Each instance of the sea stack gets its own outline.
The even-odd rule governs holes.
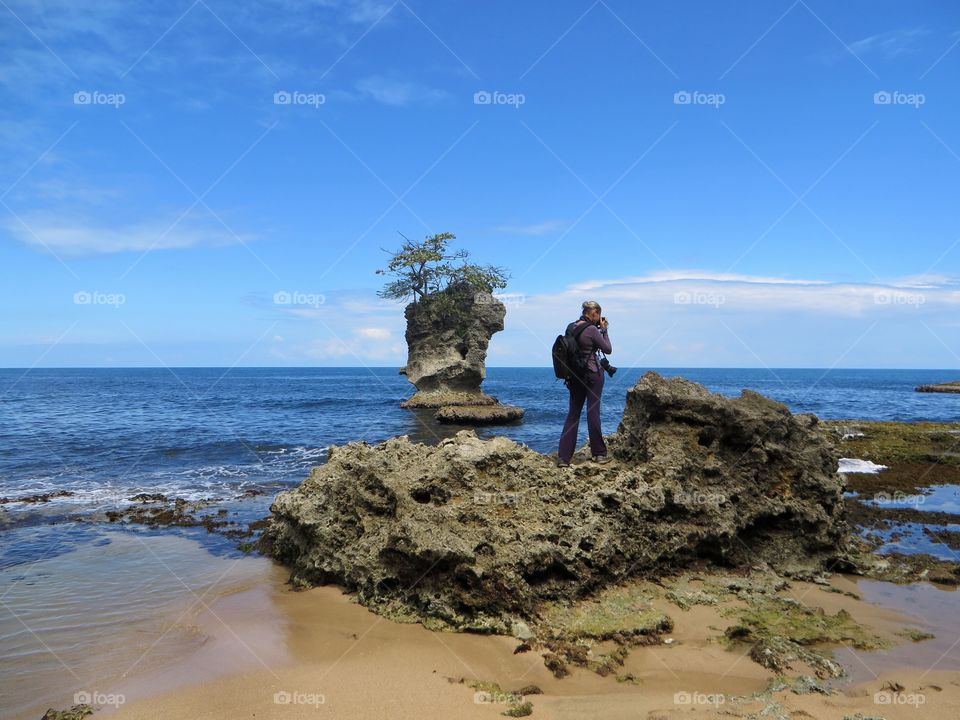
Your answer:
[[[485,360],[490,338],[504,327],[506,307],[489,292],[479,291],[467,282],[459,282],[406,306],[408,361],[401,371],[416,388],[415,394],[401,405],[408,408],[438,408],[437,419],[441,421],[470,424],[493,424],[513,421],[522,418],[523,408],[500,404],[497,399],[483,392],[481,385],[486,376]]]

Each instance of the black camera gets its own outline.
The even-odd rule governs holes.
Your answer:
[[[600,367],[612,378],[617,371],[616,367],[611,365],[610,361],[605,357],[600,358]]]

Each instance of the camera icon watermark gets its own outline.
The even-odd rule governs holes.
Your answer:
[[[713,107],[717,109],[726,103],[726,98],[724,94],[720,93],[708,93],[696,90],[693,91],[681,90],[675,92],[673,96],[673,103],[676,105],[697,105]]]
[[[926,496],[922,494],[908,494],[901,491],[897,491],[893,493],[878,493],[873,498],[874,503],[878,505],[889,505],[893,504],[900,505],[909,505],[918,506],[924,504],[926,500]]]
[[[326,299],[323,294],[297,291],[284,291],[276,291],[273,296],[273,301],[275,305],[300,307],[304,306],[317,308],[321,305],[325,304]]]
[[[679,291],[674,294],[673,299],[674,304],[683,305],[706,305],[718,308],[726,302],[725,295],[717,293],[700,291]]]
[[[899,290],[882,290],[874,293],[874,302],[878,305],[909,306],[917,308],[925,304],[926,298],[924,294]]]
[[[678,490],[672,494],[674,501],[688,506],[693,505],[703,505],[718,506],[727,502],[727,495],[717,492],[706,492],[699,490],[690,491],[682,490]]]
[[[491,504],[513,505],[517,505],[525,495],[525,491],[508,491],[488,492],[478,491],[474,493],[473,499],[476,504],[493,505]]]
[[[874,93],[873,98],[874,105],[891,105],[898,106],[902,105],[911,106],[917,109],[926,103],[926,96],[922,93],[907,93],[896,90],[892,91],[882,90]]]
[[[481,90],[474,93],[473,98],[474,105],[501,105],[512,106],[516,109],[525,104],[526,100],[526,96],[521,93],[507,93],[496,90],[492,91]]]
[[[82,90],[74,93],[72,102],[76,105],[106,105],[118,108],[126,102],[126,96],[122,93],[107,93],[99,91],[88,91]]]
[[[318,693],[308,693],[296,691],[279,691],[273,694],[273,702],[277,705],[301,705],[318,707],[325,704],[325,695]]]
[[[526,302],[526,295],[519,293],[494,293],[493,297],[505,305],[511,307],[520,306]]]
[[[273,103],[276,105],[301,105],[314,107],[315,109],[326,103],[326,96],[321,93],[309,93],[298,91],[276,91],[273,96]]]
[[[510,693],[499,691],[479,690],[474,693],[474,704],[490,704],[513,705],[523,702],[523,696],[515,693]]]
[[[711,705],[718,707],[726,702],[726,696],[718,693],[708,693],[681,691],[674,694],[673,701],[675,705]]]
[[[881,690],[873,694],[873,702],[877,705],[900,706],[913,706],[918,708],[926,703],[926,695],[922,693],[912,693],[896,692],[889,690]]]
[[[117,708],[125,703],[125,695],[116,693],[105,693],[94,690],[92,691],[82,690],[75,693],[73,700],[75,705],[87,705],[101,707],[109,706]]]
[[[73,294],[73,303],[77,305],[103,305],[112,306],[117,309],[126,302],[126,296],[121,293],[106,293],[95,290],[93,291],[79,291]]]

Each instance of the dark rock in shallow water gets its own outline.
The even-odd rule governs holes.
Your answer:
[[[786,406],[749,391],[731,400],[690,381],[648,373],[629,391],[623,421],[609,440],[613,462],[557,468],[553,459],[503,437],[484,440],[465,430],[433,447],[412,443],[404,436],[375,445],[360,442],[332,448],[326,465],[317,468],[298,489],[278,495],[264,539],[265,550],[290,566],[297,584],[336,583],[358,593],[364,603],[441,620],[455,627],[509,632],[511,619],[535,620],[545,600],[578,598],[632,576],[654,576],[693,559],[708,558],[722,565],[746,567],[765,562],[782,573],[808,573],[822,568],[841,553],[847,533],[842,500],[843,487],[833,446],[813,415],[792,415]]]
[[[945,383],[920,385],[916,389],[917,392],[933,393],[960,393],[960,381],[953,381]]]
[[[440,422],[449,423],[475,425],[481,425],[504,424],[522,419],[524,415],[524,409],[516,406],[495,403],[482,405],[464,405],[458,406],[454,405],[441,407],[435,414],[435,418]]]

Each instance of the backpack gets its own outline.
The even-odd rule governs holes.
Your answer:
[[[570,324],[563,335],[558,335],[552,347],[552,359],[556,377],[568,381],[574,379],[582,380],[587,375],[587,360],[582,357],[578,340],[579,336],[591,323],[585,322],[573,331],[574,322]]]

